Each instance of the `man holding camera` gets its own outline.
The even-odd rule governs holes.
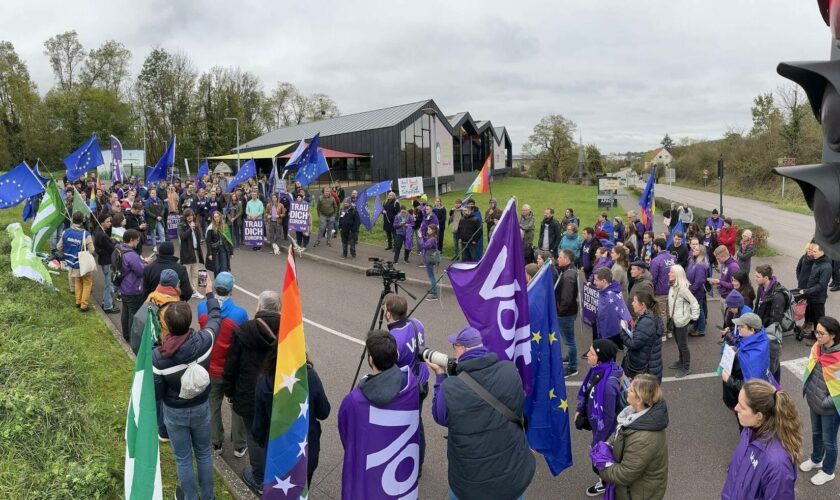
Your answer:
[[[495,353],[489,352],[482,344],[480,333],[474,328],[468,326],[447,338],[453,346],[457,359],[454,376],[447,376],[446,368],[427,361],[428,368],[436,373],[433,415],[437,423],[448,428],[448,471],[450,499],[522,498],[535,473],[535,458],[529,449],[523,425],[524,393],[521,380],[514,364],[507,360],[500,361]]]
[[[407,367],[418,381],[421,413],[423,403],[428,393],[428,385],[429,371],[425,364],[418,362],[418,345],[421,353],[425,344],[424,327],[419,320],[405,317],[408,311],[408,304],[405,297],[390,292],[384,299],[383,308],[383,317],[387,323],[388,331],[395,339],[398,351],[397,367]],[[421,475],[425,452],[425,434],[421,415],[419,425],[420,467]]]

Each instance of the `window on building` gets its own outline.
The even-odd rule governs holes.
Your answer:
[[[401,177],[431,177],[431,121],[430,116],[424,114],[401,131],[400,171]]]

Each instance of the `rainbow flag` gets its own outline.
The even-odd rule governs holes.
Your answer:
[[[802,379],[803,385],[808,379],[810,375],[818,363],[821,365],[825,382],[830,394],[836,409],[840,412],[840,351],[825,354],[821,354],[819,344],[815,342]]]
[[[487,193],[489,190],[489,186],[490,180],[489,176],[492,154],[487,157],[487,158],[480,172],[476,178],[468,188],[466,192],[467,197],[473,194],[480,193]]]
[[[654,190],[656,166],[654,164],[645,188],[639,200],[640,212],[640,220],[648,232],[653,229],[653,216],[655,213],[655,201]]]
[[[281,317],[278,336],[278,348],[274,387],[274,391],[263,488],[263,499],[296,499],[308,497],[307,470],[309,415],[309,398],[305,343],[300,296],[296,275],[293,250],[290,246],[282,294]]]

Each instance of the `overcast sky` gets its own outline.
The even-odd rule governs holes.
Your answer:
[[[136,75],[149,51],[156,46],[189,54],[200,72],[214,65],[237,65],[260,76],[267,92],[279,81],[290,81],[306,92],[324,92],[333,97],[344,114],[433,98],[447,115],[462,111],[507,127],[517,155],[541,116],[558,112],[582,128],[584,142],[597,144],[603,153],[648,150],[656,146],[667,131],[673,137],[719,138],[729,128],[749,130],[752,97],[786,83],[774,70],[780,60],[828,59],[830,37],[813,0],[648,0],[633,2],[614,0],[512,1],[309,1],[202,1],[143,0],[126,2],[6,0],[0,20],[0,39],[10,40],[26,63],[42,94],[54,83],[42,43],[54,34],[75,28],[87,51],[112,38],[122,42],[133,52],[132,77]]]

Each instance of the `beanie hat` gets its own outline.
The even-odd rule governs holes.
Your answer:
[[[174,287],[178,285],[179,281],[178,275],[174,270],[170,269],[164,269],[161,273],[159,283],[160,285],[165,286]]]
[[[728,308],[742,308],[745,303],[743,296],[736,290],[732,290],[725,300],[725,306]]]
[[[592,346],[596,353],[599,362],[606,362],[611,360],[615,360],[618,350],[618,349],[615,343],[607,339],[598,339],[593,342]]]

